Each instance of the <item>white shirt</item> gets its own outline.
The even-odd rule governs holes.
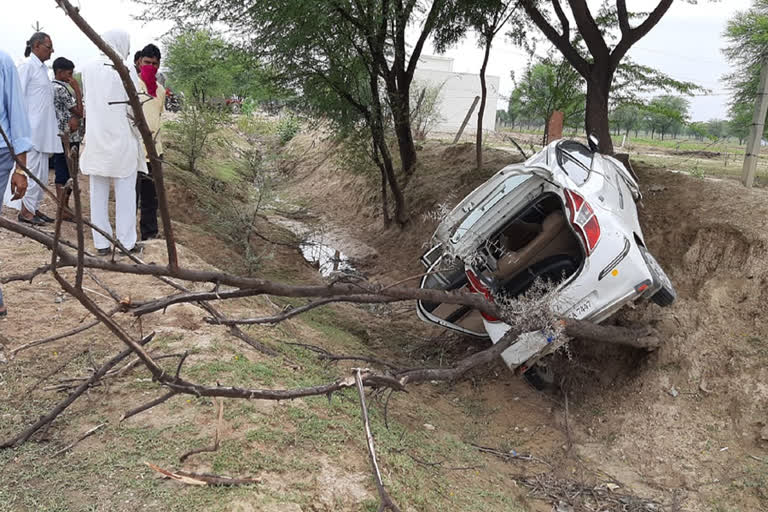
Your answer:
[[[24,95],[31,128],[31,138],[34,149],[41,153],[62,153],[63,149],[58,133],[58,126],[54,106],[54,94],[53,87],[48,75],[48,70],[44,63],[33,53],[25,61],[20,64],[18,69],[22,90]]]
[[[142,145],[137,132],[128,116],[132,109],[125,103],[109,105],[110,102],[127,102],[127,96],[122,81],[107,56],[103,56],[87,64],[82,70],[83,88],[86,93],[84,104],[87,115],[87,126],[84,147],[80,160],[80,166],[83,174],[117,178],[125,178],[137,172],[147,172]],[[127,57],[128,43],[117,38],[123,32],[113,31],[102,36],[123,58]],[[130,74],[136,85],[138,81],[134,71]],[[133,69],[133,65],[128,65],[129,71]]]

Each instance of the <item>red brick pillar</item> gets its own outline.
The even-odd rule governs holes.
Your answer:
[[[554,111],[551,116],[548,123],[547,138],[547,144],[555,140],[562,138],[563,131],[564,117],[564,113],[561,111]]]

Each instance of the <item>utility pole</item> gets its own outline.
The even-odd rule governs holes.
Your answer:
[[[760,151],[766,116],[768,113],[768,55],[764,55],[762,59],[760,79],[758,94],[755,105],[754,115],[747,144],[745,157],[743,166],[742,181],[745,186],[749,188],[753,186],[755,177],[757,164]]]
[[[477,105],[480,100],[480,96],[476,96],[461,125],[454,139],[453,144],[459,143],[458,142],[474,111]]]

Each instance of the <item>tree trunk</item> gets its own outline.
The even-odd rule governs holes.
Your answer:
[[[406,177],[410,177],[415,168],[417,158],[411,126],[410,111],[410,85],[402,85],[399,89],[396,79],[393,77],[386,80],[387,94],[391,105],[395,132],[398,142],[398,147],[401,159],[402,169]]]
[[[378,77],[374,74],[369,77],[369,86],[371,93],[371,112],[370,127],[374,143],[378,148],[383,165],[382,170],[393,196],[395,205],[394,214],[395,221],[402,227],[408,222],[408,213],[404,196],[400,187],[397,181],[391,154],[387,145],[384,127],[383,112],[379,94],[380,95]],[[410,133],[410,123],[408,129]],[[413,141],[411,137],[411,145]]]
[[[491,40],[487,38],[483,62],[480,71],[481,93],[481,99],[477,116],[476,150],[476,169],[481,171],[483,163],[483,149],[482,145],[483,141],[483,122],[484,112],[487,100],[486,70],[491,46]]]
[[[613,154],[613,144],[610,131],[608,115],[609,110],[608,105],[610,87],[613,73],[608,69],[609,63],[597,61],[593,65],[591,76],[587,83],[587,90],[585,124],[586,136],[595,135],[599,140],[599,151],[606,154]]]
[[[384,228],[388,228],[391,223],[391,219],[389,215],[388,196],[387,192],[388,182],[386,167],[380,157],[379,147],[376,141],[373,141],[372,145],[373,153],[373,159],[381,173],[381,188],[382,208]]]

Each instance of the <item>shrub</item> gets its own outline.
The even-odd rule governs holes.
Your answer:
[[[281,144],[286,144],[297,135],[300,129],[300,125],[298,119],[290,114],[289,116],[283,117],[279,122],[277,126],[277,132]]]

